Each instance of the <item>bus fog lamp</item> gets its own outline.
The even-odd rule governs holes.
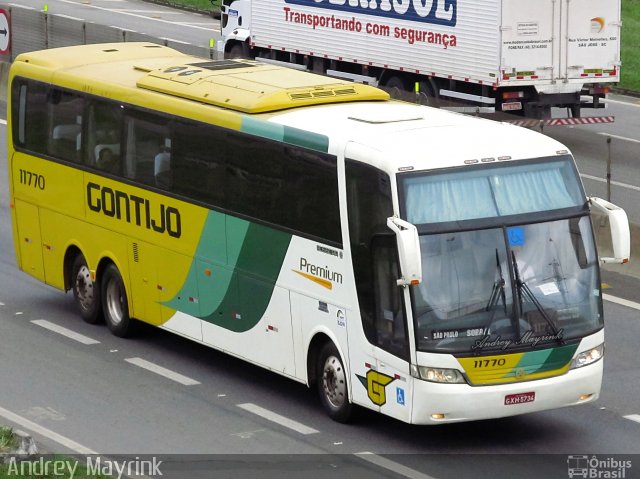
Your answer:
[[[441,383],[447,383],[456,384],[465,383],[463,375],[457,369],[449,369],[435,368],[418,366],[420,378],[427,381]]]
[[[572,360],[571,369],[579,368],[596,362],[602,358],[604,353],[604,343],[594,348],[583,352],[579,354]]]

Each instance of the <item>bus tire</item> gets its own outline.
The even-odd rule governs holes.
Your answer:
[[[352,418],[353,406],[349,400],[347,380],[347,374],[344,367],[343,362],[335,345],[331,342],[327,342],[322,348],[318,356],[317,371],[317,386],[321,402],[330,417],[337,422],[346,423]]]
[[[100,286],[98,282],[94,282],[83,254],[77,254],[72,265],[70,283],[72,286],[74,301],[83,320],[91,324],[97,324],[103,321],[100,294]]]
[[[109,329],[115,336],[124,337],[130,335],[133,329],[133,320],[129,317],[128,302],[124,283],[117,267],[113,264],[109,264],[102,273],[101,282],[101,289],[102,305],[105,321]]]

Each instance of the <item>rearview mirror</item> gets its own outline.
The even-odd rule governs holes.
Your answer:
[[[403,286],[419,284],[422,280],[422,272],[420,248],[419,239],[417,229],[414,225],[396,217],[389,217],[387,220],[387,225],[396,235],[398,247],[399,260],[402,277],[397,282],[398,285]]]
[[[589,197],[589,202],[593,210],[603,215],[608,219],[611,235],[613,253],[613,257],[601,257],[599,262],[606,263],[628,263],[630,256],[630,233],[629,224],[626,212],[619,207],[603,199],[596,197]]]

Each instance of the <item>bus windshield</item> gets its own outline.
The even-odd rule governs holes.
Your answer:
[[[477,354],[491,352],[553,346],[594,332],[603,327],[596,251],[589,217],[583,212],[584,197],[571,160],[525,163],[520,166],[496,167],[401,178],[406,218],[419,227],[424,282],[412,290],[417,347],[421,351]],[[569,218],[559,218],[551,213],[567,209]]]

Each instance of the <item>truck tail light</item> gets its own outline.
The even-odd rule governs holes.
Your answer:
[[[512,99],[523,98],[525,94],[521,91],[509,91],[507,92],[503,92],[502,94],[502,98],[505,99]]]

